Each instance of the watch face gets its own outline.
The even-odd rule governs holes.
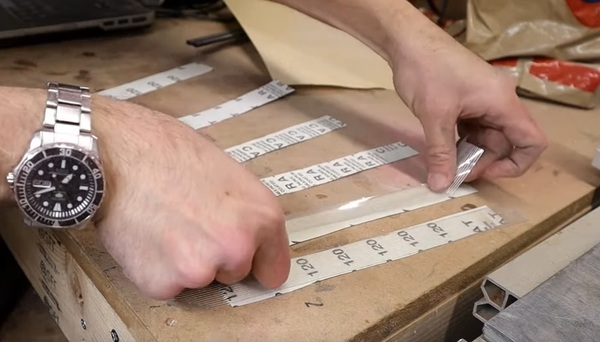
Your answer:
[[[78,150],[67,147],[53,147],[35,153],[22,167],[15,181],[15,190],[18,202],[24,212],[32,220],[46,226],[59,227],[70,227],[78,224],[90,217],[97,210],[103,196],[104,182],[102,172],[94,159]]]

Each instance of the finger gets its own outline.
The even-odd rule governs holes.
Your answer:
[[[529,169],[532,164],[532,161],[536,160],[541,154],[542,151],[531,147],[523,148],[515,147],[515,148],[509,157],[496,161],[488,167],[483,176],[490,178],[509,177],[516,177],[522,175]]]
[[[276,288],[282,285],[288,279],[290,268],[290,260],[289,241],[284,227],[281,227],[276,234],[268,238],[258,249],[253,262],[253,275],[262,285],[268,288]]]
[[[232,284],[240,281],[247,277],[251,270],[255,249],[250,247],[256,245],[248,239],[244,240],[240,239],[238,243],[227,255],[225,263],[217,273],[215,279],[224,284]]]
[[[499,160],[506,157],[509,154],[505,152],[504,153],[493,150],[488,150],[484,148],[483,154],[475,166],[471,171],[467,177],[465,178],[465,182],[471,182],[485,175],[491,166]]]
[[[422,120],[422,124],[427,142],[428,184],[432,191],[439,192],[444,191],[450,184],[456,173],[456,152],[455,125],[454,121],[449,120],[450,116],[443,116],[441,120],[438,118]]]
[[[223,284],[227,284],[228,285],[236,283],[243,280],[249,275],[251,268],[251,262],[249,266],[233,270],[222,270],[217,273],[215,280]]]
[[[468,141],[484,150],[483,154],[473,169],[464,181],[470,182],[478,178],[495,162],[509,156],[512,150],[512,146],[508,140],[501,131],[491,128],[482,127],[477,125],[471,125],[468,130],[462,129],[458,131],[462,134],[468,134]]]
[[[502,132],[507,138],[509,142],[514,148],[508,157],[497,161],[490,165],[486,171],[484,176],[493,178],[498,177],[512,177],[519,176],[526,172],[539,157],[548,146],[548,142],[547,138],[535,122],[529,115],[526,108],[517,99],[517,105],[513,106],[516,110],[514,115],[507,115],[506,121],[502,126]]]
[[[173,298],[183,291],[186,288],[179,282],[178,282],[173,272],[166,271],[170,269],[164,267],[164,263],[160,262],[159,265],[155,264],[151,267],[139,267],[134,270],[128,269],[123,269],[123,274],[145,295],[156,300],[167,300]],[[148,269],[152,272],[145,272],[144,269]]]
[[[178,279],[178,283],[182,285],[185,288],[193,289],[202,288],[207,286],[211,284],[215,279],[216,271],[214,267],[208,266],[209,263],[205,262],[206,259],[199,259],[199,261],[194,268],[189,268],[183,273],[182,273]]]

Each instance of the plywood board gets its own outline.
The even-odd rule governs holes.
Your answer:
[[[600,178],[590,165],[599,133],[600,116],[598,112],[581,111],[527,100],[527,106],[551,136],[553,145],[540,161],[522,178],[475,183],[478,194],[419,210],[356,226],[331,235],[292,247],[292,256],[303,255],[401,228],[459,211],[466,204],[487,205],[516,220],[512,225],[402,260],[329,280],[271,300],[235,309],[224,306],[208,309],[181,307],[168,302],[150,300],[142,296],[123,276],[118,266],[99,243],[93,229],[54,235],[66,251],[61,255],[75,265],[79,279],[87,278],[102,297],[98,300],[87,300],[89,310],[112,311],[109,322],[121,322],[133,337],[141,341],[208,340],[273,341],[290,340],[338,340],[371,341],[381,339],[404,327],[477,280],[550,229],[588,205]],[[97,90],[117,85],[193,61],[207,63],[215,68],[214,72],[137,98],[133,101],[178,117],[209,108],[253,89],[272,80],[252,44],[215,46],[197,51],[185,45],[185,39],[222,31],[221,24],[182,20],[160,21],[150,32],[130,36],[65,42],[60,45],[61,54],[56,54],[57,45],[46,45],[6,50],[0,56],[0,83],[41,87],[49,79],[65,82],[85,82]],[[300,122],[327,114],[347,122],[346,129],[255,159],[245,165],[258,176],[262,177],[317,163],[401,139],[422,152],[424,141],[419,123],[393,91],[366,91],[299,87],[295,94],[244,115],[207,128],[200,132],[221,147],[226,148]],[[311,189],[279,197],[287,213],[296,214],[339,205],[361,197],[398,190],[425,179],[425,163],[422,155]],[[39,256],[28,257],[34,234],[19,224],[14,210],[4,210],[0,216],[0,230],[32,279],[40,279]],[[76,327],[82,317],[79,313],[62,317],[63,327]],[[72,303],[72,294],[68,291],[61,295],[55,292],[56,302]]]

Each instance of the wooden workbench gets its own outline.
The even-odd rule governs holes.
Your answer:
[[[465,204],[488,205],[514,219],[507,227],[469,238],[398,261],[328,280],[273,299],[242,307],[192,308],[145,298],[124,278],[116,264],[97,241],[93,228],[80,231],[55,233],[24,228],[14,208],[3,209],[0,215],[0,232],[69,340],[110,341],[112,330],[124,341],[372,341],[390,338],[430,341],[440,340],[461,304],[464,316],[468,316],[472,303],[460,297],[487,273],[552,230],[590,206],[595,188],[600,184],[599,174],[590,165],[595,148],[600,141],[600,110],[584,111],[526,100],[526,105],[551,137],[551,147],[529,173],[520,178],[474,183],[479,193],[430,207],[360,225],[313,241],[293,246],[293,256],[299,256],[415,224],[459,211]],[[87,84],[95,90],[111,87],[193,61],[205,63],[215,68],[213,72],[131,100],[175,116],[182,116],[220,104],[271,81],[251,43],[224,45],[197,50],[185,45],[185,39],[222,31],[222,24],[182,20],[160,21],[148,31],[118,36],[8,49],[0,52],[0,83],[4,85],[42,87],[49,80]],[[241,116],[204,129],[200,132],[225,148],[327,113],[349,124],[340,131],[256,159],[246,164],[258,176],[263,177],[325,161],[401,139],[421,151],[422,143],[418,122],[393,92],[310,88],[299,88],[293,95]],[[423,158],[418,157],[307,190],[279,197],[287,213],[296,214],[341,204],[363,197],[400,189],[408,175],[421,182],[425,176]]]

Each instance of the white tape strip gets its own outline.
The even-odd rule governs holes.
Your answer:
[[[280,287],[274,290],[266,289],[253,280],[246,281],[227,286],[220,285],[222,294],[226,302],[232,306],[243,306],[297,290],[323,280],[404,258],[437,247],[495,228],[505,223],[503,218],[488,207],[484,206],[445,217],[380,236],[363,240],[320,252],[292,259],[290,274],[287,281]]]
[[[274,151],[305,141],[324,135],[338,129],[346,126],[346,124],[330,116],[324,116],[317,119],[311,120],[267,135],[224,150],[234,159],[239,162],[245,162]]]
[[[346,156],[338,159],[297,170],[291,171],[261,179],[262,182],[277,196],[279,196],[303,190],[337,180],[363,171],[411,157],[417,154],[415,150],[400,141],[389,145],[382,146],[369,150]]]
[[[477,189],[464,185],[456,190],[452,196],[432,192],[426,185],[413,187],[389,194],[356,200],[337,208],[286,220],[286,228],[291,245],[303,242],[357,225],[429,206],[452,199],[469,195],[475,193]]]
[[[205,74],[213,70],[213,67],[198,63],[191,63],[182,66],[149,76],[115,87],[98,92],[98,94],[118,100],[127,100],[177,83],[198,76]]]
[[[294,89],[280,81],[275,80],[261,87],[220,105],[207,110],[180,118],[179,120],[197,130],[248,112],[258,107],[274,101],[295,91]]]

